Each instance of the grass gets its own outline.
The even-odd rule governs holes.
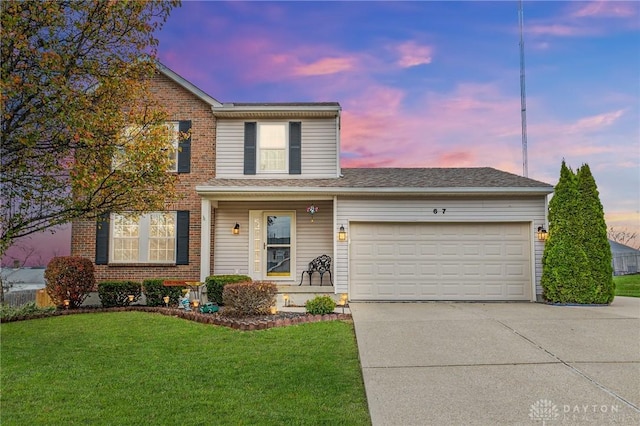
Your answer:
[[[616,287],[615,292],[617,296],[640,297],[640,274],[633,274],[635,275],[614,276],[614,282]]]
[[[167,316],[138,312],[119,312],[55,317],[0,325],[2,348],[0,364],[2,425],[144,424],[247,425],[369,425],[370,422],[352,323],[339,321],[319,322],[252,332],[245,332],[191,322]]]

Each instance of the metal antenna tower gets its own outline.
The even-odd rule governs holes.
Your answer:
[[[527,132],[526,109],[525,71],[524,50],[523,27],[523,4],[522,0],[519,0],[519,19],[520,41],[519,45],[520,47],[520,78],[521,100],[521,116],[522,138],[523,173],[523,177],[528,177],[528,166],[527,143]]]

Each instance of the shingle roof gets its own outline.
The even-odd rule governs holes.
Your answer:
[[[411,192],[432,192],[436,189],[480,190],[485,189],[490,191],[503,189],[518,190],[529,192],[552,193],[553,187],[549,184],[491,168],[342,168],[342,177],[334,178],[307,179],[303,178],[277,179],[260,178],[234,179],[223,178],[219,179],[213,179],[198,188],[199,192],[205,192],[235,188],[241,191],[245,188],[262,188],[321,189],[325,188],[329,190],[334,189],[338,192],[345,189],[361,189],[368,192],[378,189],[396,189],[400,192],[407,190]]]

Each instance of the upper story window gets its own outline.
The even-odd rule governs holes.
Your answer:
[[[287,127],[286,123],[259,123],[257,131],[257,143],[259,163],[259,172],[287,172]]]
[[[190,131],[191,125],[191,121],[172,121],[164,123],[171,138],[171,148],[168,153],[169,157],[169,166],[167,171],[171,172],[186,173],[190,173],[191,142]],[[140,138],[150,137],[149,132],[139,126],[130,125],[125,128],[120,136],[120,142],[116,148],[112,161],[112,169],[128,172],[136,172],[129,161],[127,150],[134,142]]]
[[[301,174],[302,170],[301,157],[302,140],[301,142],[301,122],[244,122],[244,175],[254,175],[258,173],[274,173]]]
[[[180,123],[176,121],[177,122],[167,122],[166,124],[168,128],[171,135],[172,148],[169,153],[170,163],[168,171],[174,172],[178,172],[178,154],[179,150],[180,128]]]

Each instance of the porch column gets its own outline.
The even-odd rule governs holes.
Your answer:
[[[200,281],[203,283],[210,274],[211,234],[211,200],[203,198],[201,200],[201,231],[200,254]]]

